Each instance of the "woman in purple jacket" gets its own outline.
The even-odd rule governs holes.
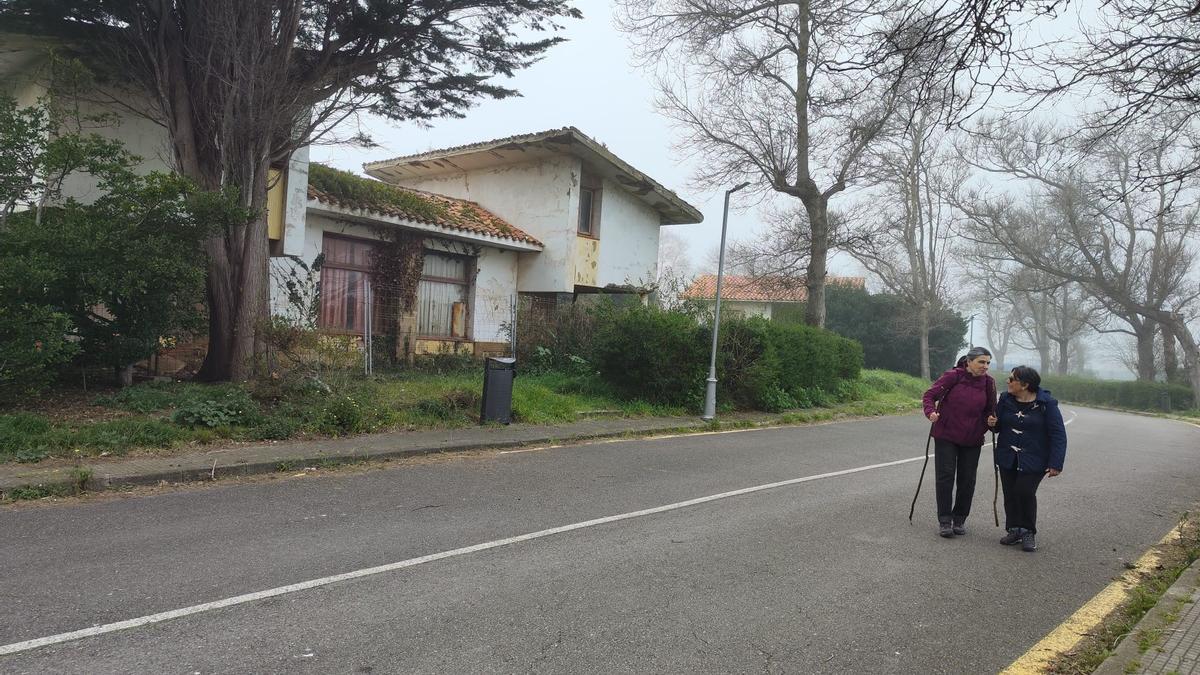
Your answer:
[[[931,432],[935,445],[935,482],[939,533],[943,538],[966,534],[965,522],[970,512],[976,480],[977,469],[985,434],[993,420],[996,407],[996,384],[988,374],[991,361],[991,353],[983,347],[975,347],[959,360],[955,368],[947,371],[924,393],[923,400],[925,416],[933,423]]]

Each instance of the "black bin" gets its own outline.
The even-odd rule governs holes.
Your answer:
[[[480,423],[494,421],[509,424],[512,420],[512,397],[513,381],[516,373],[515,368],[516,358],[490,357],[485,360],[485,369],[481,409]]]

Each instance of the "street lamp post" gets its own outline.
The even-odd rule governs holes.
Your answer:
[[[707,421],[715,418],[716,404],[716,388],[717,384],[716,369],[716,358],[720,317],[720,309],[727,226],[730,195],[748,186],[750,182],[743,182],[726,191],[724,201],[717,279],[709,375],[707,381],[704,412],[702,418]]]

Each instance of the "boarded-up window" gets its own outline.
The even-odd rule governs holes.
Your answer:
[[[321,271],[321,310],[320,327],[332,331],[362,333],[365,329],[365,309],[364,302],[370,267],[371,241],[332,236],[326,234],[323,239],[324,264]]]
[[[418,290],[418,334],[424,337],[437,337],[465,339],[467,335],[468,293],[469,289],[468,274],[471,259],[427,251],[424,258],[424,267]]]

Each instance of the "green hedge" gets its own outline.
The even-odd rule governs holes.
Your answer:
[[[1046,376],[1042,382],[1043,388],[1050,390],[1055,397],[1064,401],[1084,404],[1091,403],[1114,407],[1148,411],[1187,410],[1195,408],[1195,398],[1191,388],[1185,385],[1156,382],[1103,380],[1065,376]],[[1170,405],[1164,405],[1168,396]]]
[[[857,380],[864,363],[861,344],[824,330],[802,325],[782,325],[759,318],[733,318],[722,322],[717,363],[720,401],[739,407],[773,411],[818,405],[849,394],[844,382]],[[635,306],[614,311],[597,320],[593,359],[600,374],[622,396],[654,402],[698,407],[702,402],[711,342],[711,327],[696,324],[689,316],[648,307]]]

